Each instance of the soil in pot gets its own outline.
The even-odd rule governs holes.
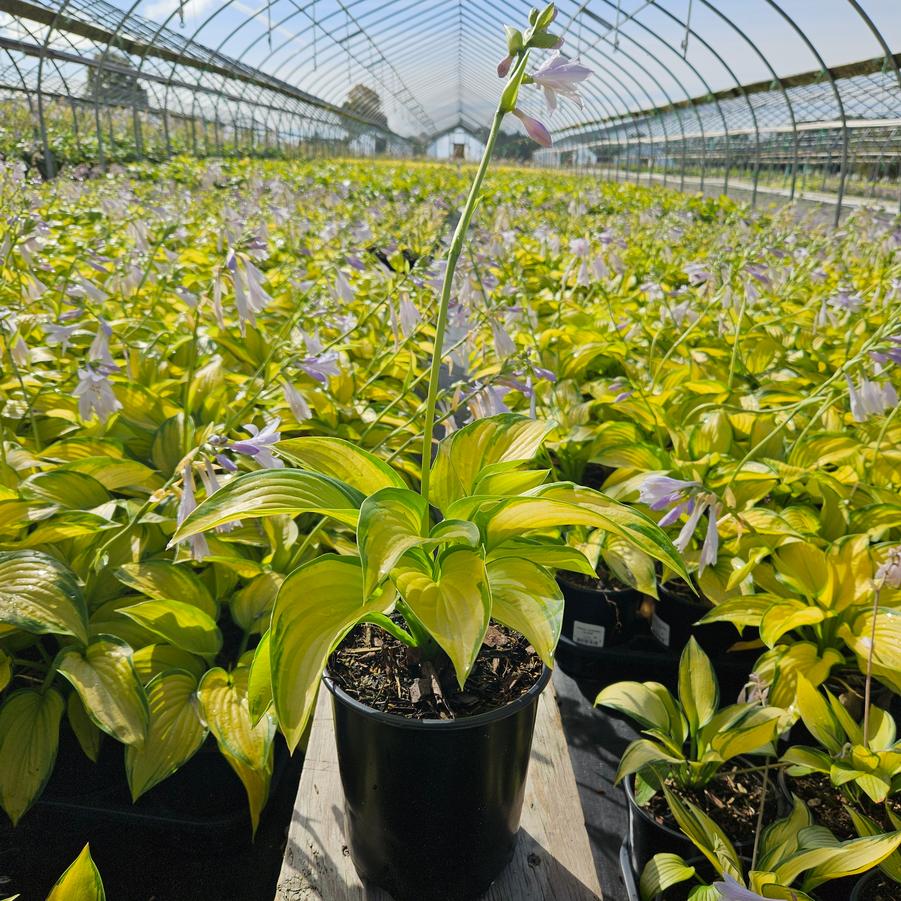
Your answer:
[[[491,622],[479,655],[462,691],[449,658],[441,652],[433,661],[422,661],[417,653],[376,626],[365,624],[356,626],[333,654],[328,664],[329,672],[337,685],[354,699],[375,710],[413,719],[453,719],[476,715],[503,707],[525,694],[541,677],[543,664],[527,640],[518,633],[500,624]]]
[[[344,793],[344,826],[348,851],[361,878],[387,890],[396,901],[468,901],[481,895],[512,859],[516,844],[539,695],[551,676],[523,636],[493,622],[463,691],[459,688],[454,670],[442,653],[428,661],[377,627],[362,625],[352,630],[330,659],[323,683],[332,695],[338,761]]]
[[[763,780],[761,772],[746,772],[746,764],[724,767],[710,783],[702,789],[690,790],[680,788],[669,779],[666,786],[679,798],[690,802],[698,807],[723,829],[737,847],[753,843],[759,810]],[[653,796],[645,809],[656,822],[671,829],[679,829],[661,792]],[[772,823],[780,815],[779,790],[772,772],[767,790],[763,824]]]
[[[822,774],[811,774],[796,778],[786,775],[784,781],[786,792],[791,792],[803,800],[811,811],[817,823],[827,828],[841,840],[858,838],[853,822],[845,809],[846,799],[832,784],[829,778]],[[874,804],[863,795],[860,806],[861,812],[871,818],[885,832],[893,832],[894,828],[886,813],[884,805]],[[893,797],[888,801],[895,816],[901,816],[901,798]]]
[[[739,851],[752,847],[758,814],[763,778],[759,771],[746,772],[754,763],[740,759],[732,765],[727,765],[704,789],[687,791],[678,788],[670,780],[666,785],[679,797],[695,804],[711,817],[726,833]],[[638,806],[634,796],[633,777],[629,777],[625,784],[628,803],[629,838],[633,871],[637,877],[654,854],[664,852],[675,853],[687,858],[694,853],[694,846],[680,830],[668,807],[665,797],[661,794],[655,795],[646,806]],[[784,796],[773,774],[767,790],[763,825],[771,823],[783,813]]]
[[[840,700],[855,721],[860,722],[864,717],[865,676],[858,667],[841,666],[832,670],[825,683],[825,687]],[[888,711],[896,718],[901,714],[898,695],[885,685],[874,679],[872,686],[872,703]]]
[[[850,840],[858,837],[852,821],[845,809],[846,799],[832,784],[827,776],[819,773],[795,778],[784,774],[781,779],[785,792],[795,794],[804,801],[812,812],[817,824],[827,827],[839,840]],[[815,894],[819,901],[847,901],[862,877],[854,876],[828,882],[817,888]],[[884,806],[874,804],[864,796],[860,805],[861,811],[877,823],[883,832],[892,832],[894,828],[886,813]],[[889,802],[895,815],[901,817],[901,799],[891,798]],[[887,896],[894,901],[901,901],[901,890],[895,886],[896,896]],[[871,901],[871,895],[865,894],[860,898]]]

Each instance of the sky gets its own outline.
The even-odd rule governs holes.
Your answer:
[[[364,82],[379,93],[391,128],[405,135],[438,131],[462,121],[475,125],[489,122],[499,91],[494,68],[505,52],[502,24],[525,24],[529,3],[516,0],[183,0],[160,0],[144,0],[134,7],[138,13],[206,46],[277,77],[339,106],[352,85]],[[827,67],[883,55],[878,42],[847,0],[778,0],[779,7],[804,30],[816,53],[768,0],[560,0],[556,28],[565,34],[565,52],[597,70],[587,89],[585,110],[564,103],[549,126],[561,128],[585,118],[596,119],[772,77],[770,68],[781,76],[820,68],[817,52]],[[894,52],[901,52],[901,0],[859,0]],[[522,100],[528,111],[542,109],[538,91],[528,90]],[[683,56],[684,21],[690,6],[693,31]],[[110,0],[121,9],[132,8],[131,0]],[[747,40],[722,18],[731,19]],[[0,20],[0,33],[9,28]]]

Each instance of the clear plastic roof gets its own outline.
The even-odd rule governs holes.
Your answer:
[[[65,95],[83,94],[88,68],[125,66],[139,69],[157,103],[196,110],[198,106],[249,103],[264,109],[303,104],[325,120],[337,112],[349,113],[406,137],[432,136],[460,125],[474,130],[488,123],[498,95],[497,62],[506,54],[502,24],[524,25],[531,4],[514,0],[145,0],[132,4],[118,0],[0,0],[0,74],[5,85]],[[694,127],[723,131],[759,128],[758,109],[768,128],[834,120],[901,118],[901,7],[893,0],[560,0],[556,30],[565,36],[564,52],[594,68],[595,76],[586,85],[583,109],[564,102],[548,124],[560,135],[646,111],[706,106]],[[543,107],[537,90],[527,99],[536,113]]]

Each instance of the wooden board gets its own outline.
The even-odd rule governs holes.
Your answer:
[[[601,892],[582,815],[582,810],[552,682],[540,697],[518,845],[514,859],[484,897],[486,901],[600,901]],[[331,699],[327,691],[320,691],[276,894],[276,901],[392,901],[383,890],[361,884],[350,858],[343,833],[343,798],[333,732]]]

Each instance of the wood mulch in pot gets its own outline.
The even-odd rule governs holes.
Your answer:
[[[503,707],[527,693],[541,677],[544,665],[534,649],[522,635],[492,620],[463,691],[459,687],[454,669],[447,655],[440,651],[433,660],[423,660],[415,649],[411,649],[374,624],[360,624],[351,631],[329,659],[328,669],[338,686],[353,698],[374,709],[412,719],[454,719],[473,716]]]

